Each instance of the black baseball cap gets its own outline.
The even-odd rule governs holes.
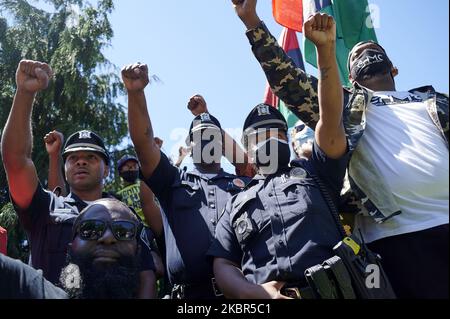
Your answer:
[[[279,110],[267,104],[260,104],[251,111],[244,124],[243,133],[243,141],[244,146],[247,146],[247,139],[250,134],[255,132],[260,129],[279,129],[287,134],[288,126],[286,121],[284,117]]]
[[[119,173],[120,171],[125,164],[129,161],[133,161],[139,164],[139,160],[134,156],[130,155],[125,155],[118,161],[117,166]]]
[[[220,123],[217,118],[216,118],[208,113],[203,113],[195,118],[191,124],[189,131],[189,136],[186,142],[192,142],[193,140],[193,134],[196,132],[208,129],[218,130],[218,131],[222,132],[221,124]]]
[[[87,130],[83,130],[76,133],[70,136],[67,141],[65,145],[63,154],[62,155],[65,162],[69,154],[82,151],[86,151],[98,153],[104,158],[105,162],[109,165],[110,158],[109,154],[101,137],[95,133]]]

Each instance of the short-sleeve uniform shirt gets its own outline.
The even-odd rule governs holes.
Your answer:
[[[315,143],[310,161],[304,160],[295,161],[288,167],[267,178],[257,177],[247,189],[230,200],[216,230],[216,239],[208,252],[209,256],[227,259],[240,266],[247,280],[258,285],[272,281],[283,281],[289,283],[305,283],[304,272],[307,268],[320,263],[333,256],[333,248],[342,238],[320,189],[312,176],[320,178],[335,202],[339,199],[348,160],[348,154],[337,160],[329,159]]]

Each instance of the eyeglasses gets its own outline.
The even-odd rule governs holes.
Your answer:
[[[108,226],[110,228],[115,238],[119,241],[130,241],[135,239],[138,232],[138,227],[135,223],[128,221],[116,221],[108,222],[100,220],[87,220],[81,222],[76,229],[75,237],[78,236],[82,239],[88,241],[95,241],[99,239],[103,236]]]

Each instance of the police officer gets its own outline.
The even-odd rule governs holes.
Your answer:
[[[222,133],[219,121],[211,115],[205,113],[196,117],[191,125],[189,140],[192,145],[192,155],[195,167],[193,171],[180,170],[171,165],[166,155],[159,150],[153,139],[153,131],[147,109],[144,89],[149,82],[147,65],[137,64],[125,67],[122,71],[122,75],[129,99],[129,128],[142,168],[143,177],[157,197],[163,210],[164,231],[167,254],[167,269],[170,281],[174,285],[173,298],[186,299],[211,299],[220,297],[221,293],[215,289],[212,261],[207,258],[206,254],[214,237],[215,228],[226,203],[231,196],[241,191],[245,184],[243,180],[223,171],[220,164],[222,156]]]
[[[317,15],[310,18],[305,25],[305,35],[317,45],[321,73],[320,96],[321,115],[310,161],[298,160],[289,165],[291,154],[287,138],[287,124],[281,113],[268,105],[259,105],[249,115],[244,126],[244,144],[250,156],[259,169],[259,174],[245,190],[236,196],[229,202],[216,230],[216,238],[208,254],[214,257],[214,271],[217,282],[226,297],[233,298],[255,299],[266,298],[281,299],[289,297],[302,298],[312,297],[313,293],[308,288],[304,273],[309,267],[322,263],[333,255],[333,248],[342,238],[323,194],[321,184],[325,186],[331,199],[336,200],[340,192],[348,161],[347,142],[342,124],[342,115],[343,100],[335,54],[335,25],[333,19],[326,15]],[[288,291],[296,294],[287,294]]]
[[[31,243],[31,264],[34,268],[42,270],[46,278],[53,283],[58,284],[61,271],[66,262],[67,250],[67,244],[71,241],[72,225],[79,213],[83,209],[91,202],[106,196],[103,192],[103,181],[109,174],[109,154],[101,138],[93,132],[85,130],[73,134],[67,141],[62,155],[65,166],[66,179],[70,187],[70,195],[66,198],[45,190],[41,185],[31,155],[32,146],[31,117],[35,95],[48,86],[52,73],[50,66],[42,62],[24,60],[20,62],[16,75],[17,89],[16,94],[9,118],[2,136],[2,152],[3,162],[8,178],[11,198],[19,217],[20,222],[26,231]],[[155,282],[153,261],[149,249],[145,249],[146,245],[143,245],[142,254],[144,262],[141,266],[141,297],[150,297],[155,292],[151,290]]]

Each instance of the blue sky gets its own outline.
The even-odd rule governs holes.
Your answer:
[[[112,22],[115,34],[111,48],[106,52],[109,59],[118,66],[138,61],[148,64],[151,73],[159,76],[164,84],[154,84],[146,89],[149,111],[156,134],[165,140],[165,150],[170,153],[176,150],[177,142],[185,138],[183,130],[189,127],[192,117],[186,108],[188,98],[198,92],[206,98],[211,112],[221,121],[223,127],[232,129],[235,134],[239,132],[249,111],[262,101],[266,81],[263,73],[252,53],[245,34],[245,28],[234,12],[230,0],[193,0],[189,1],[171,0],[116,0],[116,9],[112,15]],[[370,0],[379,7],[380,26],[377,30],[378,39],[400,70],[396,88],[404,90],[428,84],[434,85],[437,90],[448,93],[449,89],[449,33],[448,0],[431,0],[426,2],[414,0]],[[271,0],[260,0],[258,4],[259,15],[278,39],[281,28],[274,20],[271,13]],[[314,69],[307,67],[307,71],[315,73]]]
[[[221,122],[223,127],[232,129],[232,135],[239,132],[249,111],[262,101],[266,81],[263,73],[252,53],[245,34],[245,28],[234,12],[230,0],[115,0],[116,8],[111,18],[115,34],[111,47],[106,53],[108,58],[119,67],[137,61],[149,64],[150,73],[160,76],[164,84],[154,84],[146,89],[150,115],[156,135],[165,140],[165,150],[170,153],[175,151],[179,142],[185,138],[185,129],[189,127],[192,117],[186,108],[189,97],[196,93],[202,94],[207,100],[210,110]],[[431,83],[439,91],[448,93],[449,89],[449,2],[445,0],[420,1],[416,0],[368,0],[377,6],[380,26],[376,31],[379,41],[386,49],[391,59],[401,72],[397,81],[397,90],[406,90]],[[277,25],[272,17],[270,0],[260,0],[258,4],[259,15],[278,39],[282,27]],[[316,74],[315,70],[307,66],[307,71]]]

